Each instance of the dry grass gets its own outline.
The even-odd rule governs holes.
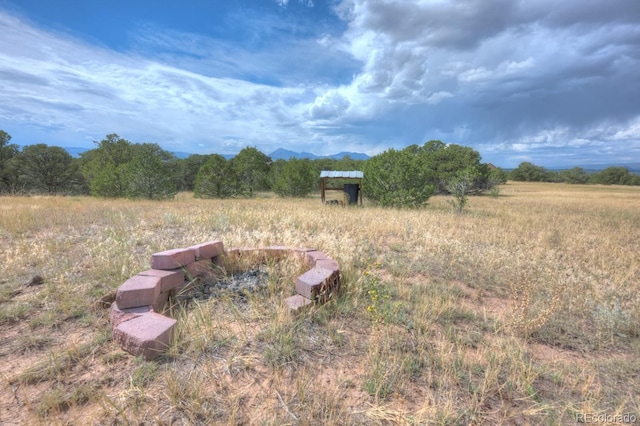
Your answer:
[[[197,200],[183,193],[174,201],[158,202],[51,197],[3,197],[0,201],[0,252],[3,258],[0,279],[0,423],[5,424],[413,424],[559,424],[573,422],[579,413],[640,413],[640,360],[640,188],[511,183],[501,188],[501,197],[472,197],[466,214],[453,214],[445,196],[433,198],[425,210],[411,211],[323,206],[318,199],[286,200],[270,197],[248,200]],[[194,244],[218,238],[228,246],[288,245],[320,248],[341,263],[345,279],[339,299],[294,318],[287,314],[279,301],[293,292],[292,279],[301,266],[293,261],[271,266],[269,290],[242,303],[231,297],[174,307],[172,314],[179,318],[178,339],[165,357],[150,363],[128,356],[109,337],[108,311],[94,303],[148,265],[152,252]],[[37,274],[45,279],[43,285],[25,286]]]

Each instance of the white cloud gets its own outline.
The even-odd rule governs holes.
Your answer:
[[[256,17],[255,28],[263,28],[265,37],[288,34],[263,48],[152,27],[144,27],[132,52],[118,52],[84,42],[63,33],[48,31],[0,11],[0,126],[22,126],[47,134],[59,143],[98,138],[114,131],[134,141],[153,141],[177,145],[207,146],[209,152],[232,151],[246,143],[267,152],[281,146],[323,154],[349,149],[374,153],[435,138],[476,147],[490,154],[486,160],[498,164],[518,158],[561,158],[569,152],[622,157],[640,145],[640,81],[635,70],[640,69],[640,16],[632,1],[619,1],[614,8],[601,2],[534,0],[439,1],[423,0],[342,0],[335,5],[335,12],[344,22],[345,32],[324,28],[300,38],[294,36],[302,24],[279,17]],[[283,7],[292,6],[288,0],[272,0]],[[301,5],[312,6],[314,2],[298,0]]]
[[[341,94],[334,90],[330,90],[322,95],[317,97],[310,109],[310,115],[312,119],[327,119],[339,117],[349,108],[350,102]]]
[[[639,116],[632,120],[625,126],[621,128],[615,127],[611,130],[612,134],[611,138],[615,140],[628,141],[640,141],[640,116]],[[640,147],[640,144],[637,145]]]
[[[136,142],[151,141],[206,141],[210,151],[235,148],[222,140],[221,135],[232,133],[241,134],[249,141],[257,141],[267,149],[306,131],[298,126],[283,128],[281,124],[300,123],[299,117],[306,110],[307,90],[304,86],[287,88],[269,86],[238,79],[209,77],[143,58],[97,48],[67,36],[35,29],[24,22],[6,15],[0,15],[5,31],[0,43],[0,72],[6,77],[0,81],[0,119],[29,125],[56,128],[57,132],[67,136],[85,132],[91,127],[92,137],[100,139],[113,131]],[[29,58],[16,56],[18,51],[28,52]]]
[[[640,115],[639,104],[632,105],[630,90],[640,98],[640,83],[627,71],[640,66],[637,50],[640,46],[640,17],[637,9],[626,3],[627,10],[610,11],[596,3],[565,3],[560,9],[552,2],[492,0],[480,3],[461,1],[344,0],[337,10],[350,23],[345,38],[351,53],[363,63],[363,69],[352,82],[351,111],[354,115],[360,106],[391,116],[402,117],[414,104],[425,134],[457,139],[447,141],[479,146],[503,147],[502,153],[527,151],[592,148],[606,142],[617,144],[615,135],[637,139],[634,132],[620,129],[625,124],[620,112],[633,117]],[[619,131],[594,136],[592,128],[609,123]],[[460,122],[467,123],[469,131],[459,132]],[[357,99],[365,96],[369,100],[365,103]],[[411,123],[418,133],[419,124]],[[618,145],[614,152],[626,149]],[[617,103],[610,107],[608,98]],[[619,93],[617,102],[613,93]]]

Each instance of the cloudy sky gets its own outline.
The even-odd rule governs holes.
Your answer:
[[[323,155],[346,151],[376,153],[434,139],[474,147],[486,161],[508,168],[527,160],[546,167],[640,162],[640,0],[339,0],[106,0],[0,0],[0,125],[20,146],[41,143],[66,147],[91,147],[111,132],[134,142],[154,142],[171,151],[231,154],[251,145],[268,154],[279,147]]]

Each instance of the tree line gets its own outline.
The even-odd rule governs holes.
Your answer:
[[[365,197],[379,205],[393,207],[420,207],[434,194],[451,194],[458,209],[463,209],[467,194],[486,192],[508,180],[639,185],[640,177],[621,167],[612,167],[591,175],[579,167],[557,173],[529,163],[524,163],[510,172],[483,164],[479,153],[472,148],[433,140],[421,145],[412,145],[401,150],[390,149],[367,160],[341,159],[294,159],[274,161],[254,147],[246,147],[230,160],[218,154],[203,155],[197,154],[181,159],[154,143],[133,143],[115,134],[109,134],[92,149],[82,153],[79,158],[74,158],[63,148],[41,144],[20,147],[10,143],[11,136],[0,129],[0,194],[52,194],[159,199],[173,198],[177,192],[188,191],[201,198],[253,197],[257,192],[270,191],[285,197],[305,196],[318,189],[318,178],[321,170],[363,170]]]
[[[509,179],[516,181],[545,182],[567,183],[572,184],[634,185],[640,185],[640,175],[634,174],[627,167],[611,166],[597,172],[590,173],[583,168],[579,167],[575,167],[571,169],[559,171],[552,171],[529,162],[523,162],[516,168],[509,172]]]
[[[254,147],[246,147],[230,160],[218,154],[203,155],[195,154],[182,160],[154,143],[133,143],[115,134],[110,134],[96,144],[95,148],[82,153],[79,158],[74,158],[63,148],[41,144],[26,146],[21,149],[16,145],[10,143],[11,136],[0,129],[0,194],[35,194],[88,195],[100,197],[120,197],[154,199],[173,198],[178,191],[193,191],[196,197],[210,198],[249,197],[260,191],[271,191],[281,196],[304,196],[317,189],[320,170],[355,170],[361,167],[361,162],[347,157],[339,160],[329,159],[295,159],[274,161]]]

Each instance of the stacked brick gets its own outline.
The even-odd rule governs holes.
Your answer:
[[[297,294],[284,300],[285,305],[291,312],[296,312],[314,303],[327,303],[340,288],[340,275],[339,264],[322,252],[313,249],[272,246],[264,248],[233,248],[225,250],[221,241],[212,241],[186,248],[173,249],[153,254],[151,258],[151,269],[142,272],[130,278],[118,288],[115,301],[111,306],[111,318],[114,339],[129,353],[150,360],[162,354],[170,345],[173,339],[176,320],[164,315],[165,306],[170,298],[181,292],[193,278],[203,275],[212,269],[213,265],[224,266],[226,260],[236,256],[235,265],[239,260],[255,264],[270,260],[280,260],[286,256],[297,255],[303,256],[310,269],[296,279],[295,288]]]

